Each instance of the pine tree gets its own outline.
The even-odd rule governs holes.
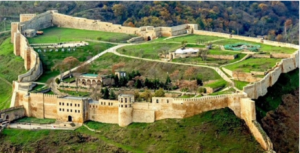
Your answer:
[[[115,100],[116,99],[116,95],[113,90],[110,90],[109,97],[110,100]]]

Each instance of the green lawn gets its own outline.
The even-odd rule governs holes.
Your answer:
[[[113,65],[119,63],[125,63],[124,67],[119,69],[119,70],[123,70],[127,72],[131,72],[133,70],[138,70],[142,75],[152,79],[154,79],[154,73],[156,73],[156,78],[158,78],[162,81],[165,81],[167,75],[172,73],[176,70],[179,70],[179,77],[181,77],[187,80],[191,79],[186,77],[185,78],[184,73],[190,66],[179,65],[170,63],[160,63],[141,60],[137,59],[133,59],[124,57],[117,56],[112,53],[106,53],[106,54],[100,57],[93,62],[91,66],[89,74],[90,73],[96,73],[100,71],[107,70],[109,74],[110,73],[111,73]],[[208,68],[198,67],[194,67],[196,68],[195,73],[194,73],[192,78],[200,78],[204,81],[210,80],[211,79],[221,79],[221,77],[213,70]]]
[[[187,43],[195,43],[199,42],[202,43],[206,43],[210,41],[223,39],[225,38],[213,36],[196,35],[185,35],[187,36],[182,36],[169,39],[168,39],[163,42],[179,42],[181,43],[183,41],[187,41]]]
[[[227,82],[224,80],[218,80],[216,81],[215,81],[211,83],[204,85],[204,86],[213,88],[214,89],[223,88],[227,86]]]
[[[28,40],[30,44],[39,43],[55,43],[59,42],[78,41],[84,41],[88,39],[98,40],[98,38],[102,38],[99,40],[103,41],[118,42],[125,42],[129,39],[133,37],[135,37],[135,35],[131,35],[122,33],[106,32],[102,31],[82,30],[78,29],[65,28],[51,27],[53,28],[49,28],[42,30],[44,34],[32,38],[28,38]]]
[[[243,90],[243,87],[249,84],[249,82],[246,82],[237,80],[233,80],[235,87],[241,90]]]
[[[89,92],[83,92],[77,91],[79,92],[74,91],[70,91],[59,89],[59,91],[65,93],[69,95],[74,96],[83,97],[91,95],[90,94]]]
[[[233,88],[229,88],[228,90],[215,92],[208,95],[216,95],[229,94],[235,93],[237,91]]]
[[[179,97],[177,98],[191,98],[195,96],[196,95],[191,95],[187,94]]]
[[[225,51],[221,51],[223,50],[216,48],[217,49],[212,48],[214,49],[209,50],[209,54],[214,55],[236,55],[241,53],[238,52]]]
[[[139,57],[144,58],[155,59],[159,59],[159,55],[160,51],[165,50],[170,51],[174,51],[179,48],[180,48],[181,44],[175,43],[145,43],[147,44],[143,44],[127,46],[117,49],[117,53],[118,52],[122,54]]]
[[[225,68],[226,68],[233,71],[238,70],[240,70],[244,72],[257,71],[263,72],[266,71],[276,65],[276,62],[278,62],[282,59],[266,58],[262,59],[260,58],[249,58],[245,60],[232,65],[225,66]]]
[[[279,47],[258,43],[247,41],[240,40],[236,39],[226,39],[224,40],[219,41],[212,43],[215,44],[224,45],[228,44],[241,43],[247,43],[256,45],[260,45],[260,51],[268,52],[273,53],[286,53],[290,54],[295,52],[298,49],[283,47]]]
[[[13,122],[20,123],[31,123],[44,124],[48,124],[55,123],[56,120],[54,119],[45,119],[47,118],[43,119],[36,118],[30,117],[24,117],[26,118],[22,118],[15,121]]]
[[[59,72],[57,71],[51,71],[51,66],[52,68],[55,64],[56,63],[61,61],[65,58],[71,56],[75,57],[76,58],[81,62],[83,62],[89,59],[105,50],[114,46],[113,44],[105,43],[97,43],[89,42],[91,43],[87,46],[77,48],[75,51],[66,51],[62,52],[60,49],[58,52],[54,51],[50,52],[38,52],[38,53],[43,64],[44,73],[43,74],[37,81],[40,82],[45,82],[49,79],[59,74]],[[39,48],[34,49],[37,51],[38,49]]]

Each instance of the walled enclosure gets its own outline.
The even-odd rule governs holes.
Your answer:
[[[109,101],[101,100],[98,102],[89,103],[83,100],[75,102],[81,103],[80,113],[73,117],[74,122],[82,122],[86,120],[91,120],[109,123],[119,123],[120,126],[125,126],[133,122],[145,122],[150,123],[160,119],[171,118],[183,118],[192,116],[206,111],[228,107],[233,110],[236,115],[244,120],[255,138],[265,150],[272,150],[273,146],[268,137],[256,121],[255,114],[255,105],[253,101],[246,97],[255,98],[265,94],[267,91],[266,87],[275,83],[281,73],[286,73],[298,67],[298,51],[287,59],[283,59],[273,71],[269,72],[261,81],[244,87],[245,94],[236,94],[204,97],[191,99],[153,98],[153,103],[132,103],[127,105],[127,108],[122,108],[118,101]],[[31,29],[39,30],[55,25],[62,27],[91,30],[126,33],[139,35],[145,39],[152,39],[162,36],[171,36],[189,33],[238,39],[255,42],[262,42],[269,45],[285,47],[298,48],[298,45],[271,41],[235,35],[198,30],[197,24],[188,24],[171,27],[149,27],[132,28],[101,21],[75,17],[60,14],[56,11],[48,11],[38,15],[20,15],[20,23],[11,23],[11,31],[12,43],[14,43],[14,52],[17,56],[21,56],[25,61],[24,65],[28,72],[19,76],[18,82],[13,82],[13,93],[11,107],[16,106],[23,106],[26,111],[26,116],[32,116],[40,118],[54,118],[65,121],[67,116],[66,112],[60,112],[60,109],[71,109],[65,106],[61,107],[60,102],[69,103],[74,103],[74,101],[68,99],[46,94],[30,94],[29,96],[27,91],[23,91],[19,89],[19,82],[26,81],[32,81],[38,78],[42,73],[42,66],[37,53],[29,46],[27,41],[23,34],[24,30]],[[283,58],[287,55],[273,55],[274,58]]]

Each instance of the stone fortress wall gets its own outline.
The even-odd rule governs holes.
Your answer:
[[[267,88],[273,86],[276,82],[281,74],[282,73],[287,73],[298,68],[299,68],[299,51],[296,51],[296,52],[290,55],[290,58],[282,59],[268,74],[264,76],[264,78],[257,82],[255,82],[244,87],[243,90],[246,94],[247,92],[248,97],[252,99],[256,99],[261,96],[264,96],[267,92]]]
[[[267,91],[266,87],[274,84],[277,80],[280,74],[288,72],[298,67],[298,50],[290,58],[282,60],[274,70],[266,75],[262,81],[247,86],[243,89],[246,94],[237,94],[214,96],[188,99],[176,98],[153,98],[151,103],[132,103],[123,109],[118,101],[102,100],[98,102],[88,103],[84,100],[76,101],[77,103],[81,102],[80,113],[76,113],[72,112],[73,122],[82,122],[86,120],[91,120],[108,123],[117,123],[121,126],[125,126],[133,122],[143,122],[150,123],[160,119],[173,118],[183,118],[192,116],[206,111],[228,107],[233,110],[236,115],[244,120],[248,126],[252,134],[265,150],[272,150],[273,146],[268,137],[257,122],[255,112],[255,102],[248,98],[256,99],[259,96],[264,95]],[[139,35],[145,39],[152,39],[162,36],[171,36],[189,33],[238,39],[276,46],[297,48],[300,46],[292,44],[262,40],[259,38],[253,38],[222,33],[198,30],[197,24],[188,24],[171,27],[155,27],[150,26],[137,28],[123,26],[106,22],[81,18],[60,14],[56,11],[48,11],[38,15],[20,15],[20,23],[11,23],[12,44],[14,42],[14,53],[22,57],[25,61],[24,65],[28,72],[19,76],[18,82],[13,83],[14,92],[13,93],[11,107],[16,106],[23,106],[26,111],[26,116],[31,116],[39,118],[55,118],[60,120],[67,121],[71,113],[59,112],[63,109],[72,109],[72,108],[60,105],[60,102],[69,103],[74,102],[56,96],[44,94],[29,94],[25,91],[18,90],[19,82],[26,81],[32,81],[38,78],[42,73],[42,66],[37,53],[29,46],[27,41],[22,32],[28,29],[33,29],[38,30],[50,27],[54,25],[61,27],[112,32],[116,32]]]

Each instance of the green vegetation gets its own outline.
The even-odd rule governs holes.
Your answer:
[[[4,109],[9,107],[12,94],[12,81],[18,79],[18,75],[26,72],[24,68],[24,61],[21,57],[17,56],[14,55],[13,50],[13,46],[10,42],[10,38],[8,38],[9,34],[1,34],[0,37],[0,110]]]
[[[165,80],[168,74],[172,74],[175,70],[179,70],[179,72],[178,76],[182,77],[182,78],[187,80],[190,79],[189,77],[184,76],[184,72],[191,66],[175,65],[177,64],[167,63],[161,63],[141,60],[137,59],[133,59],[124,57],[117,56],[112,53],[106,53],[106,54],[100,57],[93,62],[91,66],[89,74],[90,73],[96,73],[100,71],[106,70],[110,72],[111,72],[113,65],[119,63],[125,63],[125,66],[119,69],[127,72],[131,72],[133,70],[137,71],[137,70],[144,76],[150,79],[154,79],[156,74],[156,78],[160,80]],[[199,67],[195,67],[196,71],[192,74],[194,75],[190,78],[198,78],[204,81],[220,79],[222,78],[213,70],[208,68]]]
[[[74,131],[46,130],[39,130],[35,131],[14,129],[5,129],[1,135],[0,144],[4,144],[11,147],[18,146],[15,150],[22,150],[28,152],[45,152],[50,149],[54,152],[81,152],[98,152],[96,151],[114,152],[118,149],[120,153],[125,151],[134,152],[165,152],[169,153],[178,152],[231,152],[235,153],[244,152],[263,152],[263,150],[253,137],[243,121],[235,116],[229,108],[206,112],[192,117],[181,119],[168,119],[160,120],[150,124],[144,123],[134,123],[125,128],[120,127],[116,124],[108,124],[93,122],[87,122],[86,125],[102,132],[96,133],[88,130],[84,127],[80,127]]]
[[[44,34],[36,37],[31,38],[27,38],[30,44],[41,43],[55,43],[73,41],[86,41],[86,39],[99,40],[99,37],[101,41],[118,42],[125,42],[129,39],[135,36],[133,35],[132,35],[121,33],[107,32],[101,31],[83,30],[79,29],[63,28],[53,27],[51,28],[43,29]]]
[[[74,96],[85,97],[90,95],[90,93],[88,92],[83,92],[77,91],[79,92],[74,91],[70,91],[61,89],[59,89],[60,92],[65,93],[69,95]]]
[[[44,124],[48,124],[55,123],[56,120],[54,119],[45,119],[47,118],[43,119],[36,118],[30,117],[27,117],[19,119],[13,122],[18,123],[31,123]]]
[[[212,36],[196,35],[187,35],[185,36],[177,37],[165,40],[165,42],[179,42],[181,43],[183,41],[187,41],[187,43],[206,43],[210,41],[225,39],[221,37]]]
[[[235,89],[231,87],[232,88],[227,89],[227,90],[215,92],[208,95],[216,95],[229,94],[235,93],[237,91]]]
[[[294,92],[294,90],[298,89],[299,91],[299,69],[297,69],[293,71],[285,74],[281,74],[277,82],[272,87],[268,88],[268,92],[265,96],[261,97],[260,97],[256,100],[255,101],[256,108],[257,120],[259,120],[263,118],[266,114],[269,111],[277,109],[279,105],[280,105],[282,101],[281,98],[282,95],[287,94]]]
[[[233,80],[235,87],[241,90],[243,90],[243,87],[249,84],[249,82],[246,82],[237,80]]]
[[[215,48],[209,50],[209,54],[214,55],[236,55],[239,53],[237,52],[227,51],[223,51],[220,49],[213,49]]]
[[[264,72],[270,69],[276,65],[276,62],[278,62],[282,59],[267,58],[265,59],[255,58],[249,58],[245,60],[237,63],[235,64],[229,65],[224,67],[226,68],[233,71],[238,70],[240,70],[244,72],[248,72],[248,73],[252,71],[257,71]]]
[[[117,49],[117,53],[118,52],[122,54],[139,57],[143,58],[158,59],[159,59],[159,55],[161,52],[163,56],[168,54],[169,51],[174,51],[179,48],[180,48],[181,45],[177,43],[145,43],[147,44],[143,44],[127,46]]]
[[[263,43],[258,43],[247,41],[240,40],[236,39],[226,39],[212,43],[215,44],[224,45],[238,43],[245,43],[255,45],[260,45],[260,49],[259,50],[264,52],[279,53],[286,53],[290,54],[295,52],[297,50],[293,48],[282,47],[278,47],[269,45],[261,44]]]
[[[227,82],[224,80],[217,80],[213,82],[205,85],[206,87],[210,87],[214,89],[215,90],[216,89],[220,89],[225,87],[226,85],[227,87]]]
[[[235,62],[241,60],[245,55],[246,57],[246,54],[238,53],[236,58],[233,60],[217,59],[213,58],[209,58],[209,56],[204,62],[201,57],[195,57],[181,58],[177,58],[172,60],[172,62],[186,63],[193,64],[205,65],[218,66],[226,64]],[[218,52],[214,52],[212,53],[218,54]]]
[[[74,51],[63,51],[65,52],[60,51],[56,52],[57,51],[47,52],[38,52],[38,53],[43,64],[44,73],[43,74],[37,81],[41,82],[45,82],[52,77],[56,76],[60,73],[57,71],[51,71],[51,68],[57,63],[61,61],[67,57],[72,56],[76,58],[81,62],[83,62],[89,59],[105,50],[114,46],[113,44],[105,43],[96,43],[90,42],[88,46],[80,47],[76,48],[76,50]],[[34,49],[37,50],[39,49]]]
[[[195,96],[196,95],[186,94],[184,95],[183,95],[177,98],[191,98]]]

